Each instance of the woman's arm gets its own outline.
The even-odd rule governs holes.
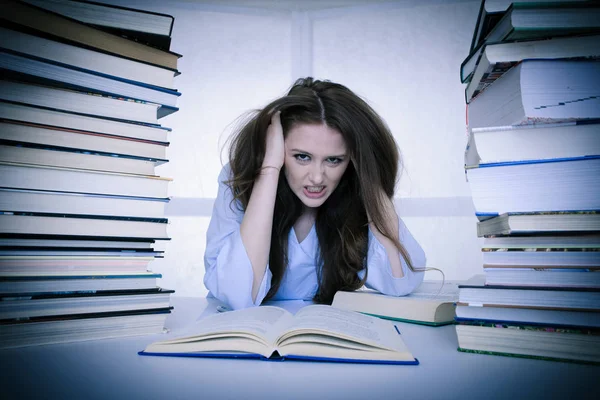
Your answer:
[[[240,230],[243,243],[251,263],[254,276],[252,286],[252,300],[255,301],[268,264],[270,249],[274,210],[279,174],[284,161],[284,142],[283,131],[280,119],[280,112],[276,112],[272,117],[271,122],[267,130],[266,141],[266,152],[262,166],[262,170],[254,184],[241,226]]]
[[[401,296],[411,293],[423,280],[424,272],[411,270],[391,240],[384,236],[371,222],[369,228],[369,245],[367,259],[368,272],[366,286],[388,295]],[[386,197],[384,204],[384,215],[388,230],[396,234],[399,241],[404,247],[410,257],[413,268],[420,270],[424,269],[426,262],[426,258],[422,248],[396,213],[392,200]],[[363,271],[358,275],[362,278],[367,271]]]
[[[377,228],[374,223],[370,222],[369,225],[370,230],[385,249],[390,265],[392,275],[397,278],[402,278],[404,275],[400,258],[401,257],[393,241],[389,238],[383,235]],[[387,230],[389,232],[396,236],[391,239],[399,240],[399,219],[392,201],[392,200],[383,194],[381,195],[383,207],[382,211]]]
[[[206,237],[206,248],[204,256],[205,270],[204,283],[210,294],[227,304],[234,309],[245,308],[260,304],[270,288],[271,273],[267,268],[263,275],[258,294],[253,299],[252,290],[254,278],[254,273],[240,233],[241,224],[244,217],[244,213],[239,202],[235,200],[231,189],[225,182],[231,179],[231,171],[227,164],[219,176],[219,187]]]

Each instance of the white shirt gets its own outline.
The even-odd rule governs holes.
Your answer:
[[[237,309],[260,305],[270,288],[272,274],[267,265],[256,300],[252,301],[253,270],[240,235],[240,227],[244,213],[238,201],[232,202],[233,196],[230,187],[224,183],[230,176],[230,167],[226,164],[219,176],[219,188],[207,234],[207,244],[204,259],[206,269],[204,283],[211,295],[227,304],[233,309]],[[288,300],[293,299],[312,300],[318,288],[317,272],[318,240],[314,224],[308,235],[300,244],[297,240],[294,229],[290,230],[288,244],[288,264],[279,288],[272,300]],[[400,296],[410,293],[422,282],[424,273],[410,270],[404,260],[400,257],[404,274],[402,278],[393,277],[386,250],[369,228],[367,263],[368,275],[365,285],[387,295]],[[421,268],[426,265],[425,253],[400,219],[399,238],[410,255],[414,268]],[[358,273],[360,278],[364,277],[365,270]]]

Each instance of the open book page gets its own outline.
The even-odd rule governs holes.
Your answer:
[[[262,356],[269,357],[273,350],[273,344],[281,333],[293,323],[294,317],[291,313],[281,308],[268,306],[263,306],[211,315],[198,321],[187,329],[182,335],[174,339],[154,343],[146,348],[145,352],[167,352],[176,353],[199,352],[245,352],[264,355]]]
[[[371,360],[414,360],[394,326],[391,322],[349,311],[337,309],[330,306],[320,305],[312,305],[304,308],[296,314],[295,321],[277,341],[279,353],[284,356],[289,354],[305,356],[332,358],[345,358]]]

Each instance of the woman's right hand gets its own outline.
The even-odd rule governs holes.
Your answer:
[[[262,165],[263,168],[268,167],[274,167],[280,170],[284,163],[285,153],[283,130],[280,117],[281,112],[277,111],[272,116],[270,125],[268,126],[266,136],[266,150],[264,159]]]

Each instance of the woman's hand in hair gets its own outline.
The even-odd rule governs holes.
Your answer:
[[[268,167],[273,167],[280,170],[284,163],[285,152],[283,130],[280,117],[281,111],[276,111],[271,118],[271,122],[267,129],[266,140],[266,150],[264,159],[262,165],[263,168]]]

